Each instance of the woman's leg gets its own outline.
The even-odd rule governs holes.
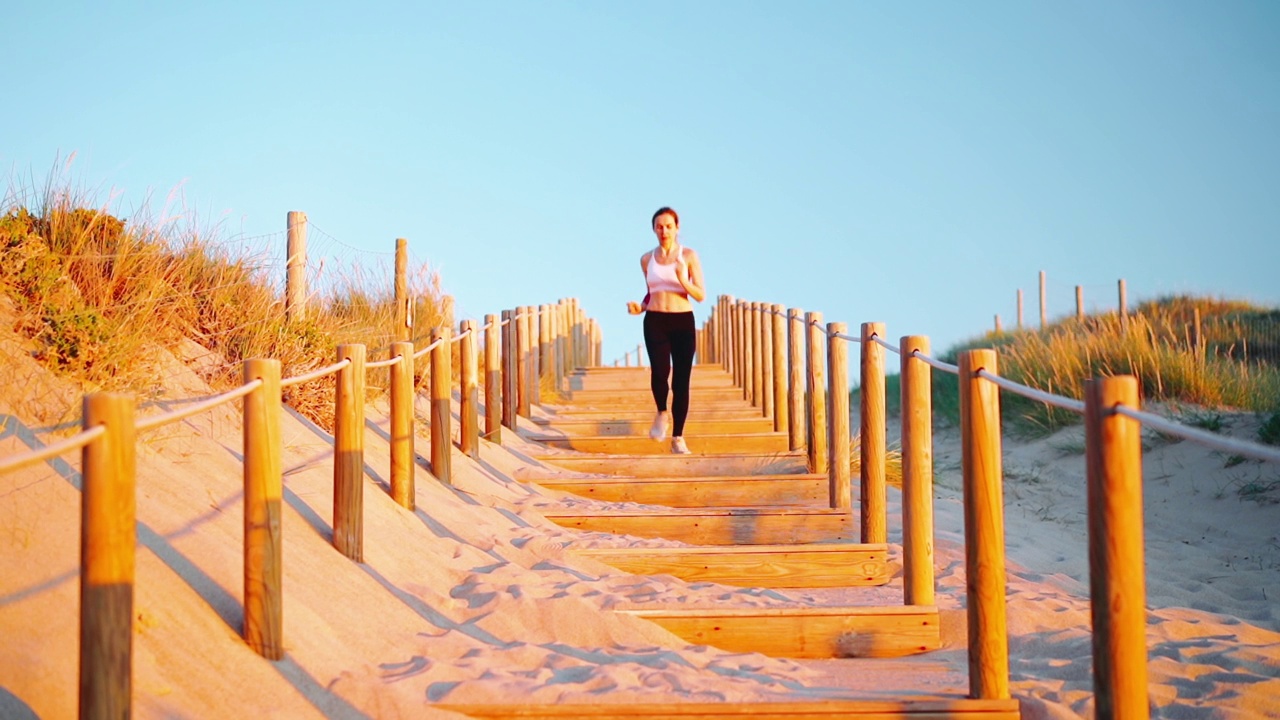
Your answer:
[[[671,356],[672,350],[667,323],[663,322],[666,313],[647,312],[645,316],[643,326],[645,343],[651,369],[651,388],[658,412],[667,412],[668,388],[668,376],[671,370]]]
[[[673,437],[682,437],[689,408],[689,394],[692,365],[696,349],[696,329],[692,312],[683,318],[678,329],[673,328],[669,335],[673,369],[671,381],[673,428],[672,433]]]

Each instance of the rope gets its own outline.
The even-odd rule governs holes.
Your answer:
[[[1120,404],[1115,406],[1113,412],[1136,420],[1147,426],[1166,434],[1178,436],[1195,441],[1221,451],[1243,455],[1262,460],[1280,463],[1280,449],[1273,449],[1249,442],[1218,435],[1205,430],[1188,427],[1168,420],[1159,416]]]
[[[455,336],[451,339],[451,343],[455,343],[462,340],[466,337],[471,333],[470,329],[462,332]]]
[[[870,338],[876,343],[896,354],[901,355],[899,348],[885,341],[876,334],[873,333]]]
[[[98,425],[70,437],[26,454],[8,457],[0,461],[0,474],[55,457],[69,451],[81,448],[106,433],[106,426]]]
[[[300,384],[319,378],[337,371],[350,364],[350,359],[345,359],[337,363],[311,372],[303,375],[289,378],[282,380],[281,384],[282,388],[285,388]]]
[[[399,362],[403,359],[403,356],[397,356],[388,359],[374,362],[367,362],[365,366],[367,371],[369,369],[374,369],[391,366]]]
[[[958,366],[937,360],[916,350],[912,352],[912,356],[925,362],[936,369],[956,375],[960,374]]]
[[[443,338],[441,338],[428,345],[413,355],[414,359],[419,359],[427,354],[443,342]]]
[[[834,333],[829,336],[831,337],[835,337],[847,340],[853,342],[858,343],[862,342],[861,338],[854,337],[841,333]]]
[[[137,421],[136,426],[138,432],[142,432],[198,414],[221,404],[244,396],[260,387],[264,382],[260,379],[256,379],[235,389],[213,397],[180,410],[165,414],[150,417]]]
[[[1081,401],[1031,388],[994,374],[984,369],[979,369],[977,375],[990,381],[1002,388],[1015,394],[1053,406],[1083,414],[1085,410],[1085,404]]]

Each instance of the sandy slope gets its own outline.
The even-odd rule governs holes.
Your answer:
[[[432,701],[584,702],[762,700],[883,695],[898,688],[957,696],[964,694],[962,525],[958,493],[959,446],[952,434],[940,430],[936,443],[939,606],[946,612],[947,649],[924,657],[882,664],[864,660],[793,661],[692,646],[643,621],[608,610],[667,602],[705,606],[900,602],[901,583],[871,590],[779,591],[684,583],[669,577],[627,575],[565,554],[567,546],[661,542],[564,530],[541,519],[538,508],[592,502],[569,499],[512,480],[532,449],[517,439],[502,447],[485,443],[480,464],[454,453],[455,487],[444,487],[419,468],[416,512],[403,511],[387,497],[386,414],[374,407],[367,432],[364,563],[348,562],[330,546],[332,445],[329,436],[292,414],[285,423],[285,661],[271,664],[248,650],[240,639],[241,549],[240,427],[231,407],[143,436],[139,457],[134,699],[138,717],[430,717]],[[1277,470],[1250,464],[1223,469],[1224,459],[1185,443],[1156,447],[1146,456],[1149,619],[1152,695],[1159,717],[1274,718],[1280,711],[1280,538],[1280,505],[1242,500],[1232,487],[1258,477],[1275,481]],[[1091,716],[1089,624],[1084,545],[1083,462],[1066,434],[1044,441],[1005,445],[1012,686],[1028,718]],[[0,717],[72,718],[76,703],[79,505],[75,456],[65,461],[0,476]],[[3,361],[8,373],[40,379],[16,384],[0,402],[0,412],[18,414],[34,427],[32,391],[58,397],[57,386],[12,352]],[[12,421],[0,433],[0,454],[21,451],[31,439]],[[172,365],[168,374],[187,391],[200,382]],[[911,663],[942,670],[924,686]],[[899,530],[897,493],[891,493],[891,533]]]

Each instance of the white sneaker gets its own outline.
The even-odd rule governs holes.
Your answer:
[[[683,438],[684,437],[677,436],[672,438],[671,448],[671,452],[675,454],[690,454],[691,452],[688,448]]]
[[[668,412],[658,412],[656,416],[653,424],[649,432],[649,436],[656,441],[662,441],[666,437],[668,425]]]

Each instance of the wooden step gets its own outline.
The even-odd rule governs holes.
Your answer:
[[[606,403],[611,405],[632,404],[653,405],[654,399],[651,391],[647,386],[633,387],[622,388],[582,390],[574,390],[564,394],[568,403],[589,405],[599,403]],[[690,388],[690,402],[706,403],[731,402],[746,403],[742,389],[732,387],[695,387]]]
[[[626,572],[645,575],[669,575],[693,582],[709,582],[746,587],[801,588],[875,586],[887,584],[892,576],[886,544],[834,543],[830,544],[643,548],[645,547],[570,549],[572,554],[594,559]]]
[[[807,507],[829,507],[829,477],[817,474],[785,474],[781,475],[746,475],[711,477],[651,477],[569,478],[550,476],[540,479],[521,478],[548,488],[608,502],[629,502],[678,508],[706,507],[796,506]]]
[[[644,422],[646,429],[653,420],[656,412],[651,401],[649,406],[618,408],[605,407],[591,408],[572,405],[558,405],[547,403],[538,406],[546,415],[538,415],[531,419],[535,422],[547,422],[555,420],[622,420]],[[756,420],[764,417],[761,409],[743,405],[709,407],[702,405],[695,405],[690,408],[688,421],[725,420]]]
[[[958,692],[956,697],[926,696],[916,698],[887,700],[883,699],[866,700],[838,698],[787,702],[717,702],[604,704],[600,703],[512,704],[489,704],[443,703],[430,706],[485,720],[558,720],[562,718],[582,718],[628,720],[639,718],[650,720],[732,720],[749,717],[753,720],[828,720],[832,718],[855,718],[862,720],[1016,720],[1021,717],[1019,701],[1015,699],[971,699]]]
[[[580,530],[676,540],[693,545],[771,545],[795,543],[854,542],[858,539],[858,530],[849,510],[822,508],[673,508],[667,509],[614,511],[542,510],[543,516],[561,526]]]
[[[524,439],[541,443],[550,447],[596,453],[652,455],[657,454],[671,454],[670,439],[656,441],[646,436],[624,436],[568,437],[547,433],[521,433]],[[700,453],[712,454],[755,453],[775,452],[784,453],[789,451],[789,439],[786,433],[769,432],[689,436],[690,449]]]
[[[576,472],[643,477],[677,477],[806,473],[807,459],[803,452],[771,453],[745,453],[714,455],[699,454],[699,438],[685,438],[693,454],[644,455],[622,454],[545,455],[535,458],[542,462]],[[517,478],[525,477],[517,470]]]
[[[575,419],[535,418],[532,422],[546,429],[548,433],[559,434],[571,437],[614,436],[626,436],[647,437],[654,416],[651,411],[646,417],[638,419]],[[773,420],[758,415],[748,418],[729,420],[705,420],[691,419],[686,421],[685,433],[690,436],[707,436],[718,434],[768,433],[774,431]]]
[[[941,645],[939,614],[935,606],[858,606],[774,608],[721,608],[717,609],[675,608],[625,610],[618,611],[651,621],[691,643],[707,645],[731,652],[756,652],[775,657],[806,658],[861,657],[897,657],[937,650]]]

